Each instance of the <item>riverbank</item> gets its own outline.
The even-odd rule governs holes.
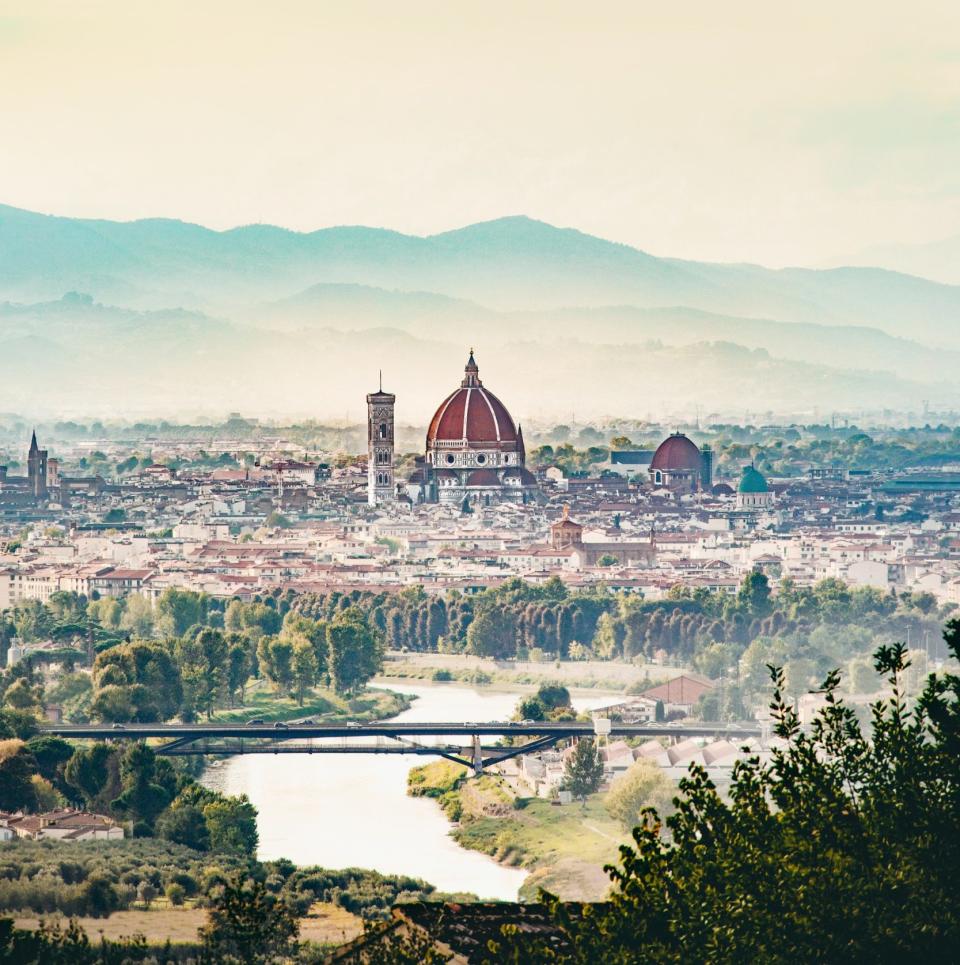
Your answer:
[[[559,682],[572,691],[618,694],[638,692],[683,673],[681,668],[647,664],[620,663],[609,661],[557,661],[543,662],[501,661],[464,654],[410,653],[390,651],[377,680],[388,687],[391,680],[453,682],[478,687],[516,688],[515,693],[535,689],[541,684]]]
[[[404,755],[348,754],[280,755],[237,755],[204,772],[201,783],[226,795],[247,794],[258,811],[259,857],[263,860],[289,858],[301,866],[316,865],[328,868],[373,867],[385,874],[414,875],[449,893],[469,892],[490,900],[515,900],[526,871],[497,863],[484,854],[462,848],[450,835],[449,823],[431,801],[406,795],[408,770],[425,758]],[[395,680],[392,685],[413,703],[396,718],[400,721],[503,720],[512,714],[517,696],[449,685],[402,684]]]
[[[242,704],[238,707],[216,711],[211,720],[226,723],[244,723],[251,719],[259,719],[265,722],[286,721],[311,717],[319,722],[340,723],[350,720],[366,722],[391,718],[409,709],[413,699],[410,695],[384,689],[369,689],[348,699],[326,688],[317,688],[307,694],[301,706],[294,697],[275,693],[265,681],[256,681],[248,687]]]
[[[631,843],[621,826],[608,816],[600,795],[594,795],[584,804],[555,805],[545,799],[520,797],[506,780],[492,773],[473,778],[464,767],[443,761],[412,769],[408,778],[408,794],[434,799],[454,826],[450,834],[461,847],[488,855],[506,866],[522,868],[530,873],[519,891],[522,899],[535,899],[541,887],[565,900],[594,901],[604,899],[611,884],[602,867],[618,861],[620,844]]]

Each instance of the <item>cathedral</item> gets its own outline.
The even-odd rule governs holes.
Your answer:
[[[480,381],[478,367],[471,349],[460,386],[441,402],[429,424],[424,456],[405,486],[406,494],[413,503],[430,502],[469,508],[474,505],[489,505],[501,502],[531,502],[539,496],[535,477],[526,469],[522,429],[515,424],[504,404]],[[396,487],[393,478],[393,405],[395,397],[381,390],[368,396],[368,500],[373,506],[395,499]]]

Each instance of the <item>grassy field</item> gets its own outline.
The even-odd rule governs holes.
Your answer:
[[[114,912],[107,918],[78,918],[77,922],[94,942],[102,936],[112,940],[142,934],[150,944],[164,944],[168,939],[174,944],[187,944],[197,942],[199,929],[207,922],[206,909],[191,907],[164,907],[159,904],[149,910],[135,909]],[[362,932],[363,928],[361,919],[337,905],[317,902],[300,922],[300,940],[323,944],[337,944],[346,942]],[[41,919],[35,915],[15,918],[16,927],[32,930],[38,928]],[[57,916],[50,915],[42,919],[48,922],[56,920]],[[67,921],[61,917],[60,922],[65,925]]]
[[[310,717],[319,720],[334,722],[351,720],[370,721],[391,717],[409,707],[410,697],[382,690],[370,690],[351,698],[342,697],[329,690],[319,688],[305,696],[304,704],[300,706],[294,697],[276,694],[265,681],[256,681],[247,688],[243,705],[232,709],[220,709],[214,715],[213,720],[228,723],[241,723],[258,717],[266,722],[281,721]]]
[[[520,892],[523,898],[535,898],[540,887],[544,888],[566,900],[601,900],[609,890],[610,882],[602,866],[618,861],[620,844],[631,842],[622,827],[607,814],[600,795],[594,795],[583,805],[577,803],[558,807],[541,798],[517,798],[507,782],[493,774],[466,778],[466,769],[445,761],[412,770],[408,784],[411,795],[436,797],[449,819],[460,822],[451,833],[461,846],[488,854],[502,863],[524,868],[532,872]]]

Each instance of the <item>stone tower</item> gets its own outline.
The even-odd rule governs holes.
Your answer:
[[[396,490],[394,476],[394,411],[396,395],[383,391],[381,378],[380,388],[375,392],[367,394],[368,416],[368,504],[373,506],[394,502],[396,498]]]
[[[32,435],[31,444],[28,456],[28,479],[31,494],[35,500],[42,500],[46,498],[48,493],[48,483],[47,479],[48,469],[48,450],[39,450],[35,430]]]

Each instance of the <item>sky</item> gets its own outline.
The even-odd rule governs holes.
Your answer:
[[[219,228],[264,221],[304,231],[337,224],[368,224],[423,235],[505,215],[524,214],[669,256],[773,264],[815,264],[880,243],[918,243],[960,234],[960,5],[955,1],[786,3],[691,0],[684,2],[496,2],[244,0],[84,0],[0,0],[0,203],[61,215],[121,219],[168,216]]]

